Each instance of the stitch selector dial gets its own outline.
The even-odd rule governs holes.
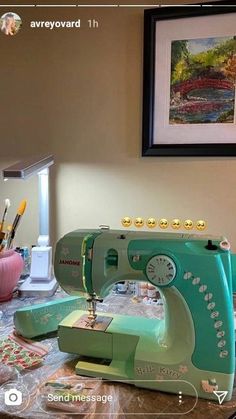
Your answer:
[[[155,285],[158,286],[164,286],[170,284],[174,279],[176,275],[176,266],[173,260],[169,257],[165,255],[161,254],[160,254],[151,258],[148,262],[146,266],[146,275],[149,281]]]

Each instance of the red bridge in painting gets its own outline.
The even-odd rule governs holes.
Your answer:
[[[222,79],[198,78],[200,79],[189,80],[172,86],[172,92],[176,93],[178,92],[183,96],[193,90],[200,89],[212,88],[217,89],[231,90],[234,89],[234,84],[228,80]]]

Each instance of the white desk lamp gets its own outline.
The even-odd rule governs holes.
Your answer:
[[[39,184],[39,229],[38,246],[33,248],[32,247],[31,262],[31,266],[30,275],[19,288],[22,296],[49,296],[53,295],[58,285],[58,284],[52,272],[52,247],[48,245],[50,241],[49,234],[49,167],[54,163],[54,159],[52,155],[45,155],[43,156],[37,156],[15,164],[3,170],[3,174],[4,180],[10,179],[25,179],[35,174],[38,174]]]

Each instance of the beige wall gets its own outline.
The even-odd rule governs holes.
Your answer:
[[[69,9],[19,9],[23,22],[23,27],[18,35],[11,39],[0,35],[1,64],[0,69],[1,91],[1,136],[0,169],[10,163],[35,153],[54,152],[56,163],[52,168],[51,185],[53,239],[57,238],[72,229],[97,226],[104,223],[114,228],[120,228],[120,220],[124,215],[149,217],[205,218],[208,222],[208,233],[227,235],[236,250],[236,195],[235,191],[236,177],[236,158],[141,158],[142,76],[142,41],[143,9],[84,9],[74,11]],[[4,197],[12,198],[12,217],[20,199],[27,197],[28,208],[17,237],[17,244],[34,244],[37,237],[37,178],[24,182],[18,181],[0,182],[0,204],[2,210]],[[29,30],[29,20],[66,19],[81,18],[82,28],[78,30]],[[99,21],[99,29],[86,29],[86,20],[93,17]]]

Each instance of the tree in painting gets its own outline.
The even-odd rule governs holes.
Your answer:
[[[171,48],[171,70],[170,93],[170,101],[169,124],[230,123],[234,123],[235,103],[236,63],[236,36],[232,37],[223,37],[172,41]]]

